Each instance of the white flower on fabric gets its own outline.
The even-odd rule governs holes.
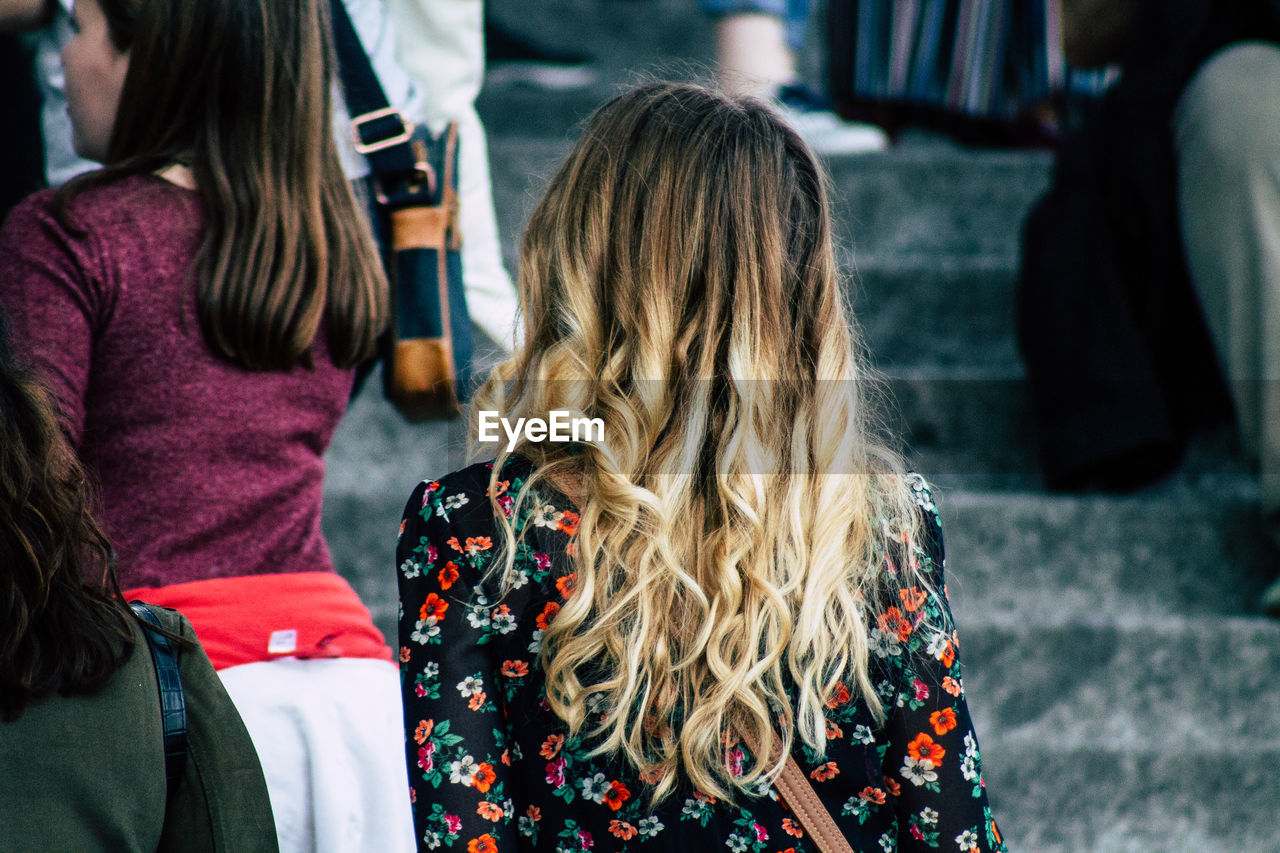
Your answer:
[[[946,649],[949,639],[946,633],[940,631],[936,631],[931,634],[928,642],[926,648],[927,653],[935,659],[941,660]]]
[[[902,646],[897,634],[888,633],[878,627],[871,630],[870,638],[870,651],[879,658],[896,657],[902,655]]]
[[[487,608],[479,607],[470,607],[467,613],[467,619],[470,625],[474,628],[481,628],[489,626],[491,622],[489,612]]]
[[[461,784],[468,787],[473,785],[476,772],[479,768],[473,756],[467,755],[449,765],[450,783]]]
[[[477,675],[467,677],[456,685],[462,697],[468,698],[478,693],[484,692],[483,682],[482,678]]]
[[[896,840],[893,836],[894,832],[892,830],[883,834],[878,841],[884,853],[894,853],[897,848]]]
[[[664,829],[664,824],[655,816],[650,816],[640,820],[637,827],[640,836],[646,838],[655,836]]]
[[[939,813],[932,808],[926,807],[920,813],[920,818],[922,823],[929,825],[935,824],[939,817]]]
[[[978,750],[977,743],[971,731],[964,736],[963,742],[965,749],[965,757],[978,757]]]
[[[533,515],[533,522],[535,526],[542,527],[555,527],[562,518],[564,514],[556,510],[553,505],[547,504],[536,509]]]
[[[520,834],[526,837],[532,838],[536,828],[535,822],[529,816],[521,816],[518,820],[518,826]]]
[[[522,587],[528,583],[528,573],[523,570],[514,570],[510,576],[510,585],[512,589],[517,589]]]
[[[593,777],[585,778],[581,781],[582,795],[584,799],[590,800],[598,804],[603,803],[605,795],[611,787],[607,778],[603,773],[596,773]]]
[[[423,832],[422,840],[426,849],[433,850],[439,848],[442,842],[439,834],[431,830],[427,830]]]
[[[906,755],[900,773],[913,784],[918,786],[937,781],[938,777],[934,769],[933,762],[927,759],[916,759],[912,756]]]
[[[424,674],[428,677],[433,678],[438,678],[439,674],[439,662],[433,661],[426,664],[424,668]]]
[[[961,772],[964,779],[970,782],[976,782],[979,777],[979,772],[977,766],[977,762],[974,756],[967,755],[962,758],[961,765]]]
[[[971,829],[967,829],[955,838],[958,848],[962,851],[969,851],[978,847],[978,835]]]
[[[874,734],[870,728],[862,724],[857,724],[853,730],[851,736],[852,741],[864,745],[871,745],[874,741]]]
[[[432,617],[426,620],[417,620],[415,624],[415,628],[409,639],[420,644],[426,644],[430,638],[437,637],[440,633],[440,629],[436,623],[435,617]]]
[[[421,576],[421,563],[413,557],[409,557],[400,565],[400,571],[406,579],[413,579]]]
[[[506,634],[512,632],[517,627],[517,623],[515,615],[509,611],[494,613],[491,620],[493,629],[500,634]],[[505,610],[505,608],[500,608],[500,610]]]
[[[506,798],[503,802],[502,806],[504,818],[510,820],[515,814],[515,808],[513,800],[510,798]]]
[[[528,652],[532,654],[538,654],[540,651],[542,639],[544,632],[542,629],[535,629],[532,633],[530,642],[527,648]]]
[[[724,844],[734,853],[742,853],[748,849],[749,843],[747,839],[735,833],[729,835]]]

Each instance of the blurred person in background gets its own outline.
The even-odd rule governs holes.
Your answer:
[[[282,850],[399,850],[412,848],[396,676],[389,649],[354,590],[335,572],[320,526],[324,452],[349,400],[355,365],[369,357],[387,319],[387,285],[373,239],[341,169],[332,133],[332,53],[326,0],[77,0],[74,36],[62,53],[75,150],[104,165],[53,191],[38,192],[15,209],[0,231],[0,300],[10,312],[19,348],[49,379],[67,436],[103,488],[103,526],[116,544],[120,582],[131,596],[182,611],[190,620],[247,725],[262,762]]]

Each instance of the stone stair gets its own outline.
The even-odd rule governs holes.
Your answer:
[[[949,588],[960,629],[969,700],[983,747],[992,806],[1014,851],[1280,851],[1274,815],[1280,798],[1280,624],[1256,616],[1255,598],[1280,565],[1256,521],[1256,488],[1227,435],[1196,447],[1182,472],[1143,493],[1124,497],[1049,494],[1040,486],[1023,376],[1012,334],[1012,296],[1020,219],[1048,181],[1051,159],[1043,153],[975,151],[923,134],[907,134],[890,153],[829,161],[841,244],[857,317],[892,396],[913,465],[936,484],[947,537]],[[661,76],[705,76],[711,53],[710,31],[689,0],[490,0],[493,11],[552,44],[581,46],[600,57],[600,83],[585,91],[551,94],[517,84],[486,90],[479,105],[489,131],[495,199],[511,269],[522,222],[570,145],[579,121],[644,67]],[[385,631],[394,633],[396,609],[393,543],[403,503],[417,481],[464,465],[465,426],[409,426],[379,397],[376,376],[353,404],[329,451],[324,528],[340,570],[357,586]]]

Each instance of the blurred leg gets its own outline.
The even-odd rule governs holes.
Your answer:
[[[1182,234],[1187,261],[1223,365],[1232,386],[1244,445],[1260,466],[1263,511],[1274,517],[1280,512],[1280,48],[1270,44],[1244,43],[1228,47],[1207,61],[1184,91],[1174,118]]]

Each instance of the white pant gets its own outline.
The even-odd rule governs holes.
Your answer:
[[[290,658],[231,667],[219,673],[251,736],[264,771],[282,853],[409,853],[415,849],[404,748],[403,718],[398,669],[387,661],[366,659],[301,660]]]

